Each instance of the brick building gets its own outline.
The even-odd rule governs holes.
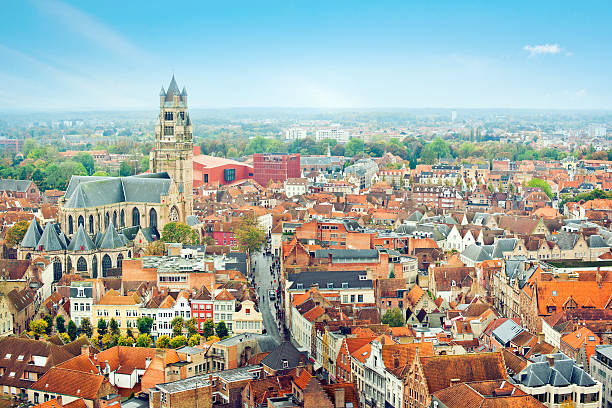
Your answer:
[[[289,178],[300,178],[300,154],[261,154],[257,153],[253,155],[253,172],[255,181],[263,186],[267,186],[270,181],[283,182]]]

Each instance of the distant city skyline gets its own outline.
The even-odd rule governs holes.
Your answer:
[[[53,0],[27,0],[3,5],[4,23],[0,28],[0,108],[4,111],[37,110],[87,110],[156,109],[158,91],[175,74],[179,83],[186,86],[192,108],[265,107],[345,108],[464,108],[612,109],[612,54],[610,50],[612,3],[600,1],[571,2],[461,2],[351,1],[329,2],[184,2],[179,4],[137,1],[84,2]]]

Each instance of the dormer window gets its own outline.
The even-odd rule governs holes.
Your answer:
[[[359,275],[359,279],[360,281],[364,281],[367,280],[367,275]]]
[[[344,289],[348,289],[349,287],[348,283],[347,282],[343,282],[342,284],[342,288]]]
[[[85,297],[85,293],[83,288],[79,288],[78,291],[78,295],[76,296],[81,297]]]
[[[5,355],[5,359],[10,359],[12,356],[12,354],[8,353]]]
[[[288,360],[284,359],[282,361],[283,368],[289,368],[289,364]]]
[[[301,283],[297,283],[296,285],[296,289],[303,289],[303,284]]]
[[[333,289],[333,283],[327,283],[327,288],[329,289]]]

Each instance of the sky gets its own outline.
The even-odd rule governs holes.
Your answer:
[[[191,108],[264,107],[368,108],[459,108],[612,109],[612,1],[490,1],[361,0],[245,1],[113,1],[22,0],[3,3],[0,38],[0,110],[108,110],[157,109],[160,86],[167,86],[173,73],[181,87],[186,85]]]

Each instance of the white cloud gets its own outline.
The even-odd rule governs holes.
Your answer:
[[[552,55],[561,53],[562,49],[558,44],[551,44],[545,43],[547,44],[535,45],[525,45],[523,48],[524,50],[529,52],[530,56],[534,56],[548,54],[552,54]]]
[[[42,0],[33,2],[40,10],[57,18],[62,23],[58,25],[71,30],[79,35],[88,39],[100,47],[104,48],[128,58],[137,59],[142,59],[147,56],[142,50],[121,35],[92,16],[70,5],[58,0]]]

